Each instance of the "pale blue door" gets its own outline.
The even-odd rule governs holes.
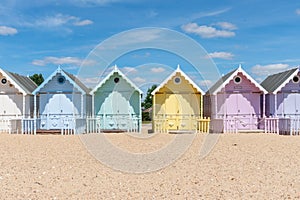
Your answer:
[[[45,107],[45,111],[47,114],[47,124],[45,128],[50,129],[73,128],[73,124],[71,120],[68,119],[72,119],[74,110],[74,105],[72,101],[72,94],[53,94]]]
[[[100,110],[98,114],[99,115],[103,117],[102,122],[102,129],[125,129],[129,128],[127,126],[129,118],[131,113],[133,113],[133,109],[129,104],[128,96],[125,92],[121,93],[116,91],[114,91],[110,93],[106,93],[106,97],[103,103],[100,108]]]

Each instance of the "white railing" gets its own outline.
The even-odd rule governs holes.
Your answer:
[[[86,121],[86,133],[99,133],[103,131],[101,130],[108,129],[104,124],[105,122],[110,121],[114,124],[113,125],[112,127],[116,127],[120,129],[125,130],[128,132],[140,132],[140,126],[141,126],[139,117],[129,116],[121,115],[123,116],[115,115],[107,115],[110,117],[106,118],[107,117],[102,115],[100,116],[87,118]]]
[[[279,118],[279,130],[280,134],[289,135],[300,135],[300,118],[298,117],[294,118]]]
[[[224,122],[224,131],[222,132],[227,133],[237,133],[238,131],[238,119],[234,118],[225,118],[223,124]]]
[[[100,118],[87,118],[86,121],[86,133],[100,133],[101,131],[100,124],[101,126],[100,122]]]
[[[300,135],[300,118],[291,118],[290,121],[290,135]]]
[[[61,135],[71,135],[75,134],[76,127],[75,120],[76,119],[72,118],[67,117],[65,118],[61,118],[61,124],[62,122],[61,131]]]
[[[165,119],[156,118],[158,119],[153,119],[154,127],[154,132],[157,133],[166,133],[168,132],[167,125],[167,120]]]
[[[36,134],[35,127],[35,120],[31,118],[32,119],[22,119],[22,134],[32,134],[30,135]]]
[[[11,133],[11,123],[10,119],[0,119],[0,132]]]
[[[130,132],[140,132],[140,126],[141,126],[140,122],[140,118],[138,117],[129,117],[128,120],[128,127],[127,131]]]
[[[265,118],[263,119],[264,123],[264,127],[265,133],[272,133],[279,134],[279,118],[275,118],[267,117],[269,118]]]
[[[159,114],[154,117],[153,122],[154,128],[153,126],[154,132],[161,133],[166,133],[170,130],[187,130],[191,131],[208,133],[210,129],[210,118],[201,118],[200,115],[177,114],[170,114],[162,115],[164,114]]]
[[[67,118],[62,118],[62,124],[61,131],[61,135],[67,135],[82,134],[86,132],[86,118],[75,118],[65,117]]]

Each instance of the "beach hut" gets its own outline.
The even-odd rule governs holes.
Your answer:
[[[278,119],[279,127],[275,126],[269,127],[273,129],[279,129],[275,132],[279,132],[282,134],[299,134],[300,130],[300,75],[299,68],[294,68],[280,73],[274,74],[267,77],[261,84],[268,92],[266,96],[266,114],[268,118]]]
[[[85,131],[84,129],[85,119],[87,115],[90,115],[91,109],[91,98],[89,94],[90,90],[77,78],[73,75],[65,71],[58,67],[40,86],[33,91],[34,97],[34,103],[36,110],[35,114],[36,122],[36,130],[46,132],[46,130],[50,130],[53,132],[55,130],[62,131],[66,131],[69,133],[81,133]]]
[[[92,104],[93,118],[97,120],[99,127],[100,131],[106,132],[122,132],[126,131],[131,132],[141,132],[141,99],[142,91],[135,85],[119,70],[117,66],[114,66],[113,70],[89,93],[92,95]]]
[[[29,118],[33,116],[33,97],[32,93],[37,86],[29,77],[23,76],[15,73],[9,72],[0,68],[0,103],[0,132],[22,132],[22,119]]]
[[[153,130],[156,132],[172,132],[199,131],[206,131],[203,126],[199,124],[202,119],[204,120],[202,115],[203,113],[203,96],[204,92],[180,69],[179,65],[175,71],[171,74],[152,92],[153,98]],[[209,119],[205,119],[208,125]]]
[[[207,92],[205,98],[206,107],[207,111],[205,113],[211,117],[211,128],[212,132],[220,132],[257,131],[262,128],[260,123],[264,116],[264,95],[268,92],[259,84],[239,66],[239,67],[220,78]]]

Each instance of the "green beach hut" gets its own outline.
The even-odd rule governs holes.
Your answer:
[[[89,93],[92,95],[92,102],[93,118],[97,120],[100,127],[100,132],[104,131],[111,132],[141,132],[141,99],[142,91],[135,85],[119,70],[117,66],[114,66],[113,70]]]

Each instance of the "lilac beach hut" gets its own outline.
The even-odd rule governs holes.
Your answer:
[[[294,134],[299,135],[300,129],[300,75],[299,68],[294,68],[289,70],[268,76],[261,84],[268,92],[266,96],[266,114],[268,118],[274,118],[278,120],[278,132],[281,134]],[[275,126],[270,128],[276,128]]]
[[[239,66],[238,68],[225,75],[216,82],[208,91],[205,98],[205,115],[211,117],[211,124],[210,128],[212,132],[219,132],[224,133],[229,132],[254,131],[256,132],[263,127],[260,124],[264,117],[264,95],[268,92]]]

